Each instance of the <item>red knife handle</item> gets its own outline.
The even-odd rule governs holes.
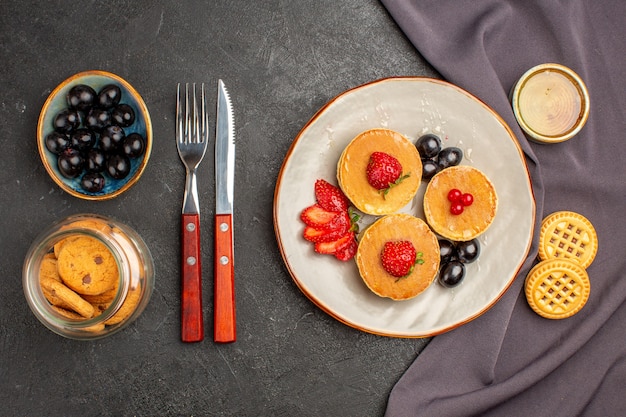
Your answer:
[[[182,214],[182,293],[181,298],[182,332],[181,337],[183,342],[198,342],[203,340],[204,336],[203,316],[202,307],[201,262],[199,214]]]
[[[235,307],[234,284],[234,262],[232,216],[231,214],[217,214],[215,217],[215,257],[214,262],[215,266],[214,275],[214,341],[223,343],[234,342],[236,339],[236,326]]]

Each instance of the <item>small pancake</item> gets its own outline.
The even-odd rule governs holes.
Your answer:
[[[356,208],[365,213],[375,215],[382,215],[395,213],[408,204],[415,195],[421,182],[422,164],[418,151],[412,142],[399,133],[388,129],[372,129],[361,133],[354,138],[343,151],[338,163],[337,172],[337,178],[340,187]],[[375,152],[384,152],[396,158],[402,166],[402,174],[409,176],[398,184],[392,187],[386,195],[370,185],[367,179],[366,170],[371,154]]]
[[[428,185],[424,197],[424,212],[427,221],[435,233],[453,241],[469,241],[484,233],[492,223],[495,217],[497,209],[497,194],[494,186],[484,173],[472,166],[454,166],[445,169],[433,176]],[[464,193],[470,193],[473,197],[473,203],[465,208],[461,214],[455,215],[450,212],[451,203],[448,199],[448,194],[451,189],[457,189]]]
[[[370,290],[381,297],[386,297],[396,300],[404,300],[412,298],[423,292],[433,282],[437,275],[440,261],[439,246],[437,237],[423,220],[403,213],[383,216],[365,230],[360,240],[356,258],[357,267],[362,278]],[[405,240],[411,241],[418,254],[418,258],[423,260],[423,263],[415,265],[413,271],[406,277],[398,278],[391,275],[384,269],[380,258],[385,243],[389,241],[403,241]]]

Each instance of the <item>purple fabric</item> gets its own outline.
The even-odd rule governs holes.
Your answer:
[[[496,305],[481,317],[451,332],[435,337],[396,384],[389,397],[386,417],[421,416],[626,416],[626,220],[626,162],[621,155],[626,147],[626,2],[622,0],[382,0],[384,5],[419,52],[449,81],[471,92],[496,110],[510,125],[526,153],[537,204],[537,224],[547,215],[560,209],[581,213],[593,223],[599,238],[599,251],[588,271],[592,283],[588,304],[575,316],[562,320],[550,320],[539,317],[528,306],[523,291],[524,280],[536,254],[537,231],[531,254],[512,287]],[[529,142],[515,121],[507,96],[515,82],[529,67],[548,62],[560,63],[574,69],[586,83],[590,93],[591,111],[587,124],[574,139],[558,144],[544,145]]]

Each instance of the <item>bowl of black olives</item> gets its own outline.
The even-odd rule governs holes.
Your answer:
[[[141,96],[127,81],[112,73],[94,70],[78,73],[65,80],[53,90],[43,105],[38,122],[37,137],[40,157],[49,175],[63,190],[76,197],[89,200],[103,200],[116,197],[136,183],[144,171],[150,156],[152,145],[152,127],[148,110]]]

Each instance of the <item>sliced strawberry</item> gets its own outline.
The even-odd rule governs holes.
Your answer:
[[[358,244],[356,240],[352,239],[349,244],[335,252],[334,256],[338,259],[345,262],[350,260],[354,257],[356,253],[358,248]]]
[[[323,242],[328,242],[333,241],[341,237],[345,233],[340,230],[328,230],[318,229],[311,226],[306,226],[302,236],[307,240],[314,243]]]
[[[348,210],[349,205],[349,201],[343,192],[337,187],[322,179],[318,179],[315,184],[315,195],[317,203],[326,210],[331,211],[339,212]]]
[[[318,204],[313,205],[308,207],[302,211],[301,215],[301,219],[307,226],[311,226],[320,229],[329,229],[328,225],[336,217],[338,213],[332,211],[328,211],[324,209]]]
[[[339,251],[348,246],[355,237],[353,232],[349,232],[335,240],[324,242],[317,242],[315,245],[315,251],[321,254],[334,254]]]
[[[350,230],[351,226],[351,219],[349,213],[346,211],[336,213],[335,217],[328,223],[326,229],[329,230],[335,231],[341,235],[345,234]]]

